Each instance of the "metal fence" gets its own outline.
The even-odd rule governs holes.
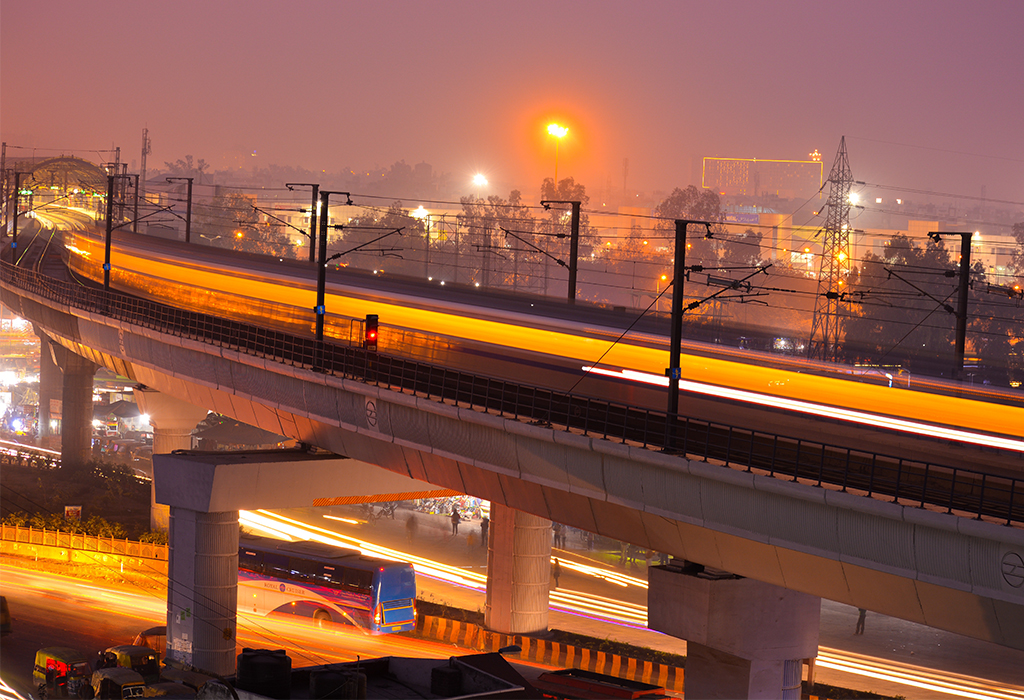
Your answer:
[[[122,294],[67,283],[4,263],[0,264],[0,279],[6,286],[32,293],[56,303],[104,315],[125,322],[289,365],[360,381],[393,390],[564,430],[677,454],[730,467],[813,484],[972,517],[1011,524],[1024,523],[1024,483],[1020,479],[788,437],[555,391],[546,388],[496,379],[333,342],[319,342],[314,339],[174,307]]]
[[[49,530],[13,525],[0,525],[0,540],[4,541],[64,548],[70,550],[87,551],[166,561],[168,560],[168,545],[145,543],[131,540],[54,530]]]

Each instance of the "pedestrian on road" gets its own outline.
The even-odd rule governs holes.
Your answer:
[[[480,526],[481,546],[486,548],[488,544],[489,518],[485,516],[482,518]]]
[[[458,511],[456,506],[453,506],[451,516],[450,516],[452,527],[452,535],[458,535],[459,524],[461,521],[461,517]]]
[[[554,580],[556,590],[559,586],[559,581],[561,570],[559,559],[555,557],[552,567],[552,573]]]
[[[415,515],[410,514],[408,518],[406,524],[406,530],[409,543],[413,543],[416,533],[418,525]]]
[[[859,614],[855,630],[855,635],[863,635],[864,633],[866,613],[866,609],[862,608],[859,608],[858,611]]]

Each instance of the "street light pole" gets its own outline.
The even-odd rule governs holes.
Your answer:
[[[350,207],[353,203],[349,192],[331,191],[320,191],[319,196],[320,209],[319,226],[319,241],[317,261],[318,270],[317,283],[317,293],[316,306],[314,310],[316,314],[315,339],[319,342],[323,342],[325,309],[326,261],[328,223],[329,215],[329,199],[331,194],[344,194],[347,199],[346,203]]]
[[[191,218],[193,177],[167,177],[166,182],[179,181],[187,181],[187,198],[186,221],[185,242],[190,244],[190,232]]]
[[[314,262],[316,258],[317,217],[317,209],[319,193],[319,184],[309,183],[286,183],[286,187],[292,191],[294,187],[307,186],[312,187],[312,200],[310,212],[309,251],[309,261]]]
[[[554,182],[555,190],[557,193],[558,185],[558,179],[557,175],[558,167],[558,152],[559,142],[568,132],[568,127],[561,126],[556,123],[552,123],[547,128],[548,134],[555,137],[555,171]]]
[[[581,207],[581,201],[547,200],[542,200],[541,203],[546,209],[550,208],[550,204],[571,204],[570,258],[568,268],[569,272],[568,289],[568,302],[574,305],[576,296],[579,238],[580,229]]]

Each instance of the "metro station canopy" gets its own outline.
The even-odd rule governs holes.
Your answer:
[[[56,187],[62,189],[78,189],[105,193],[107,185],[107,173],[104,168],[83,159],[72,156],[61,156],[33,162],[25,161],[13,164],[16,169],[29,174],[22,177],[21,184],[25,189],[47,188]]]

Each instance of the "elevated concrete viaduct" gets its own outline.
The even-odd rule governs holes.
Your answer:
[[[780,479],[510,419],[387,390],[124,323],[5,288],[4,301],[66,349],[172,397],[428,484],[467,493],[545,519],[551,519],[811,597],[821,597],[1024,650],[1024,530]],[[681,586],[666,585],[651,591],[650,607],[686,602],[672,598]],[[716,640],[717,648],[732,654],[746,647],[737,640]],[[777,692],[789,667],[776,665],[772,682]],[[806,638],[788,645],[789,653],[803,653]],[[304,505],[327,503],[334,494],[325,492]],[[695,628],[666,620],[666,631]],[[749,673],[762,673],[767,665],[757,662]],[[750,696],[759,682],[747,678]],[[702,658],[713,666],[714,652]],[[762,590],[760,600],[774,598]]]

